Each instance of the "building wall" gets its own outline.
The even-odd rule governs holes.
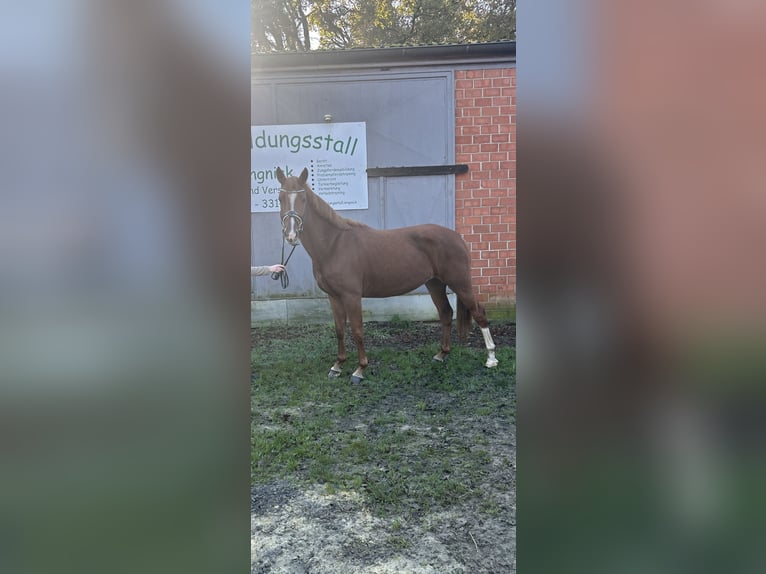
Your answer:
[[[470,246],[473,258],[473,281],[482,302],[489,306],[515,304],[516,283],[516,69],[504,68],[455,70],[455,153],[456,163],[469,165],[469,172],[456,176],[455,204],[456,208],[456,229]]]
[[[468,164],[469,172],[457,175],[405,177],[369,177],[371,209],[343,214],[382,229],[431,221],[457,229],[471,248],[473,281],[481,302],[490,310],[498,307],[503,316],[516,297],[516,233],[515,216],[516,184],[515,160],[516,148],[516,66],[510,57],[507,61],[418,62],[416,66],[333,67],[319,70],[306,67],[253,74],[253,124],[306,123],[321,122],[325,113],[331,113],[335,121],[367,121],[368,130],[368,167],[451,164]],[[276,282],[257,277],[253,283],[252,318],[254,322],[265,320],[330,321],[329,304],[315,285],[308,256],[299,250],[291,260],[290,287],[283,291]],[[429,296],[423,288],[404,296],[364,302],[365,320],[386,320],[395,315],[416,320],[437,318]],[[253,214],[253,265],[271,261],[279,251],[279,222],[268,214]],[[413,145],[441,151],[434,157],[412,156]],[[439,93],[424,92],[422,82],[445,88]],[[285,94],[293,89],[312,97],[292,99]],[[390,157],[390,152],[400,147],[407,153]],[[424,99],[428,108],[412,103]]]

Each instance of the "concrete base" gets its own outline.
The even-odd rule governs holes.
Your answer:
[[[277,322],[289,324],[304,323],[331,323],[333,319],[329,300],[326,298],[300,299],[260,300],[251,301],[251,324],[270,322]],[[364,321],[389,321],[395,318],[403,320],[429,320],[438,321],[438,314],[430,296],[426,294],[412,294],[402,296],[379,299],[364,298],[362,304]],[[454,294],[447,295],[454,310],[456,307],[456,299]]]

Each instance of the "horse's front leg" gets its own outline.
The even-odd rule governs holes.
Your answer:
[[[346,311],[341,302],[337,298],[330,296],[329,298],[331,303],[334,321],[338,352],[336,360],[329,372],[328,378],[337,378],[341,373],[343,364],[347,359],[347,355],[345,343]]]
[[[351,382],[358,385],[363,379],[364,370],[368,365],[368,361],[365,351],[363,337],[362,310],[361,297],[347,302],[346,308],[353,338],[357,348],[358,354],[358,364],[357,368],[351,376]]]

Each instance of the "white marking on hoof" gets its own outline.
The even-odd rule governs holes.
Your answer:
[[[441,362],[444,362],[446,356],[444,353],[440,352],[433,357],[433,360]]]
[[[486,328],[481,328],[481,330],[485,343],[486,348],[488,352],[488,357],[485,366],[488,368],[492,368],[498,366],[498,361],[495,356],[495,345],[492,338],[489,328],[485,327]]]
[[[330,378],[330,379],[339,377],[341,375],[341,371],[334,368],[331,368],[328,374],[328,378]]]
[[[351,380],[353,384],[357,384],[361,382],[364,378],[362,369],[358,367],[351,376]]]

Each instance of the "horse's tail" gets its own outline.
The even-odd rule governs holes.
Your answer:
[[[458,296],[457,301],[457,328],[459,340],[461,344],[466,342],[471,326],[471,316],[470,309],[466,307],[462,300]]]

